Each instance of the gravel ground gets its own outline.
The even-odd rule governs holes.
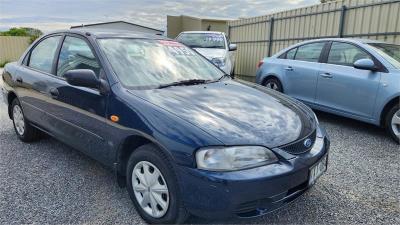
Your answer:
[[[80,224],[85,223],[96,224],[100,223],[115,224],[144,224],[137,214],[125,189],[120,189],[116,184],[113,174],[97,162],[59,142],[51,138],[44,139],[34,144],[24,144],[19,141],[14,133],[12,122],[8,118],[5,105],[0,102],[0,224],[36,223],[41,224]],[[211,221],[206,219],[190,218],[190,223],[222,223],[307,224],[335,223],[346,224],[362,223],[375,224],[400,224],[400,174],[399,158],[400,148],[381,129],[359,122],[323,113],[318,113],[322,125],[327,129],[332,141],[329,170],[313,188],[293,203],[275,213],[254,219],[222,221]]]

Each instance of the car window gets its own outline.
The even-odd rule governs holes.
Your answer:
[[[65,39],[61,49],[57,69],[57,76],[63,76],[67,71],[75,69],[89,69],[94,71],[97,76],[99,75],[100,67],[97,60],[87,42],[80,38],[73,37],[67,36]]]
[[[293,60],[295,56],[297,49],[296,47],[295,49],[289,50],[286,55],[286,59],[292,59]]]
[[[372,59],[370,55],[358,47],[348,43],[334,42],[333,42],[330,50],[328,58],[327,63],[332,64],[351,66],[353,66],[354,62],[360,59]]]
[[[29,63],[29,67],[45,72],[50,73],[52,72],[52,67],[55,55],[61,36],[54,36],[47,38],[40,42],[31,52]]]
[[[195,51],[178,42],[163,40],[150,40],[122,38],[108,38],[106,39],[98,39],[99,44],[101,49],[110,63],[113,70],[123,84],[129,87],[138,88],[158,88],[159,86],[187,80],[196,80],[198,79],[211,81],[216,80],[222,77],[223,73],[209,61],[202,57]]]
[[[325,44],[324,42],[319,42],[317,43],[307,44],[299,47],[295,56],[295,60],[305,61],[312,62],[318,62],[323,48]]]

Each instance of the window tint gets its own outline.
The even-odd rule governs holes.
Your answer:
[[[289,50],[286,55],[286,59],[294,59],[297,49],[296,47],[295,49]]]
[[[333,42],[331,48],[328,58],[327,63],[341,65],[353,66],[354,62],[360,59],[366,59],[364,58],[372,59],[369,54],[368,54],[362,50],[360,48],[348,43]]]
[[[61,36],[54,36],[43,40],[32,50],[29,63],[29,67],[37,69],[44,72],[51,73],[54,58]]]
[[[317,43],[307,44],[299,47],[295,56],[295,58],[296,60],[312,62],[318,62],[319,60],[320,55],[325,44],[324,42],[319,42]]]
[[[90,69],[94,71],[98,77],[100,69],[100,67],[94,55],[89,46],[83,39],[72,37],[66,37],[62,46],[60,53],[57,69],[57,76],[63,76],[67,71],[75,69]]]

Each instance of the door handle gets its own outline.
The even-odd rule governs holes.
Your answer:
[[[333,78],[333,76],[329,73],[323,73],[319,75],[322,77],[325,78]]]
[[[58,99],[59,94],[58,90],[55,88],[50,89],[50,92],[49,92],[52,98],[56,99],[57,97]]]
[[[288,71],[293,71],[293,67],[289,66],[284,69]]]
[[[21,83],[23,83],[23,79],[21,77],[17,77],[16,80],[16,82]]]

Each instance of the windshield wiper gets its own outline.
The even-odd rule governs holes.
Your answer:
[[[216,81],[221,81],[223,79],[227,77],[232,78],[231,75],[225,73],[224,75],[217,79],[219,80]]]
[[[160,85],[158,88],[160,89],[173,86],[178,86],[191,85],[202,84],[210,82],[210,80],[198,79],[191,79],[187,80],[184,80],[171,83],[167,84]]]

